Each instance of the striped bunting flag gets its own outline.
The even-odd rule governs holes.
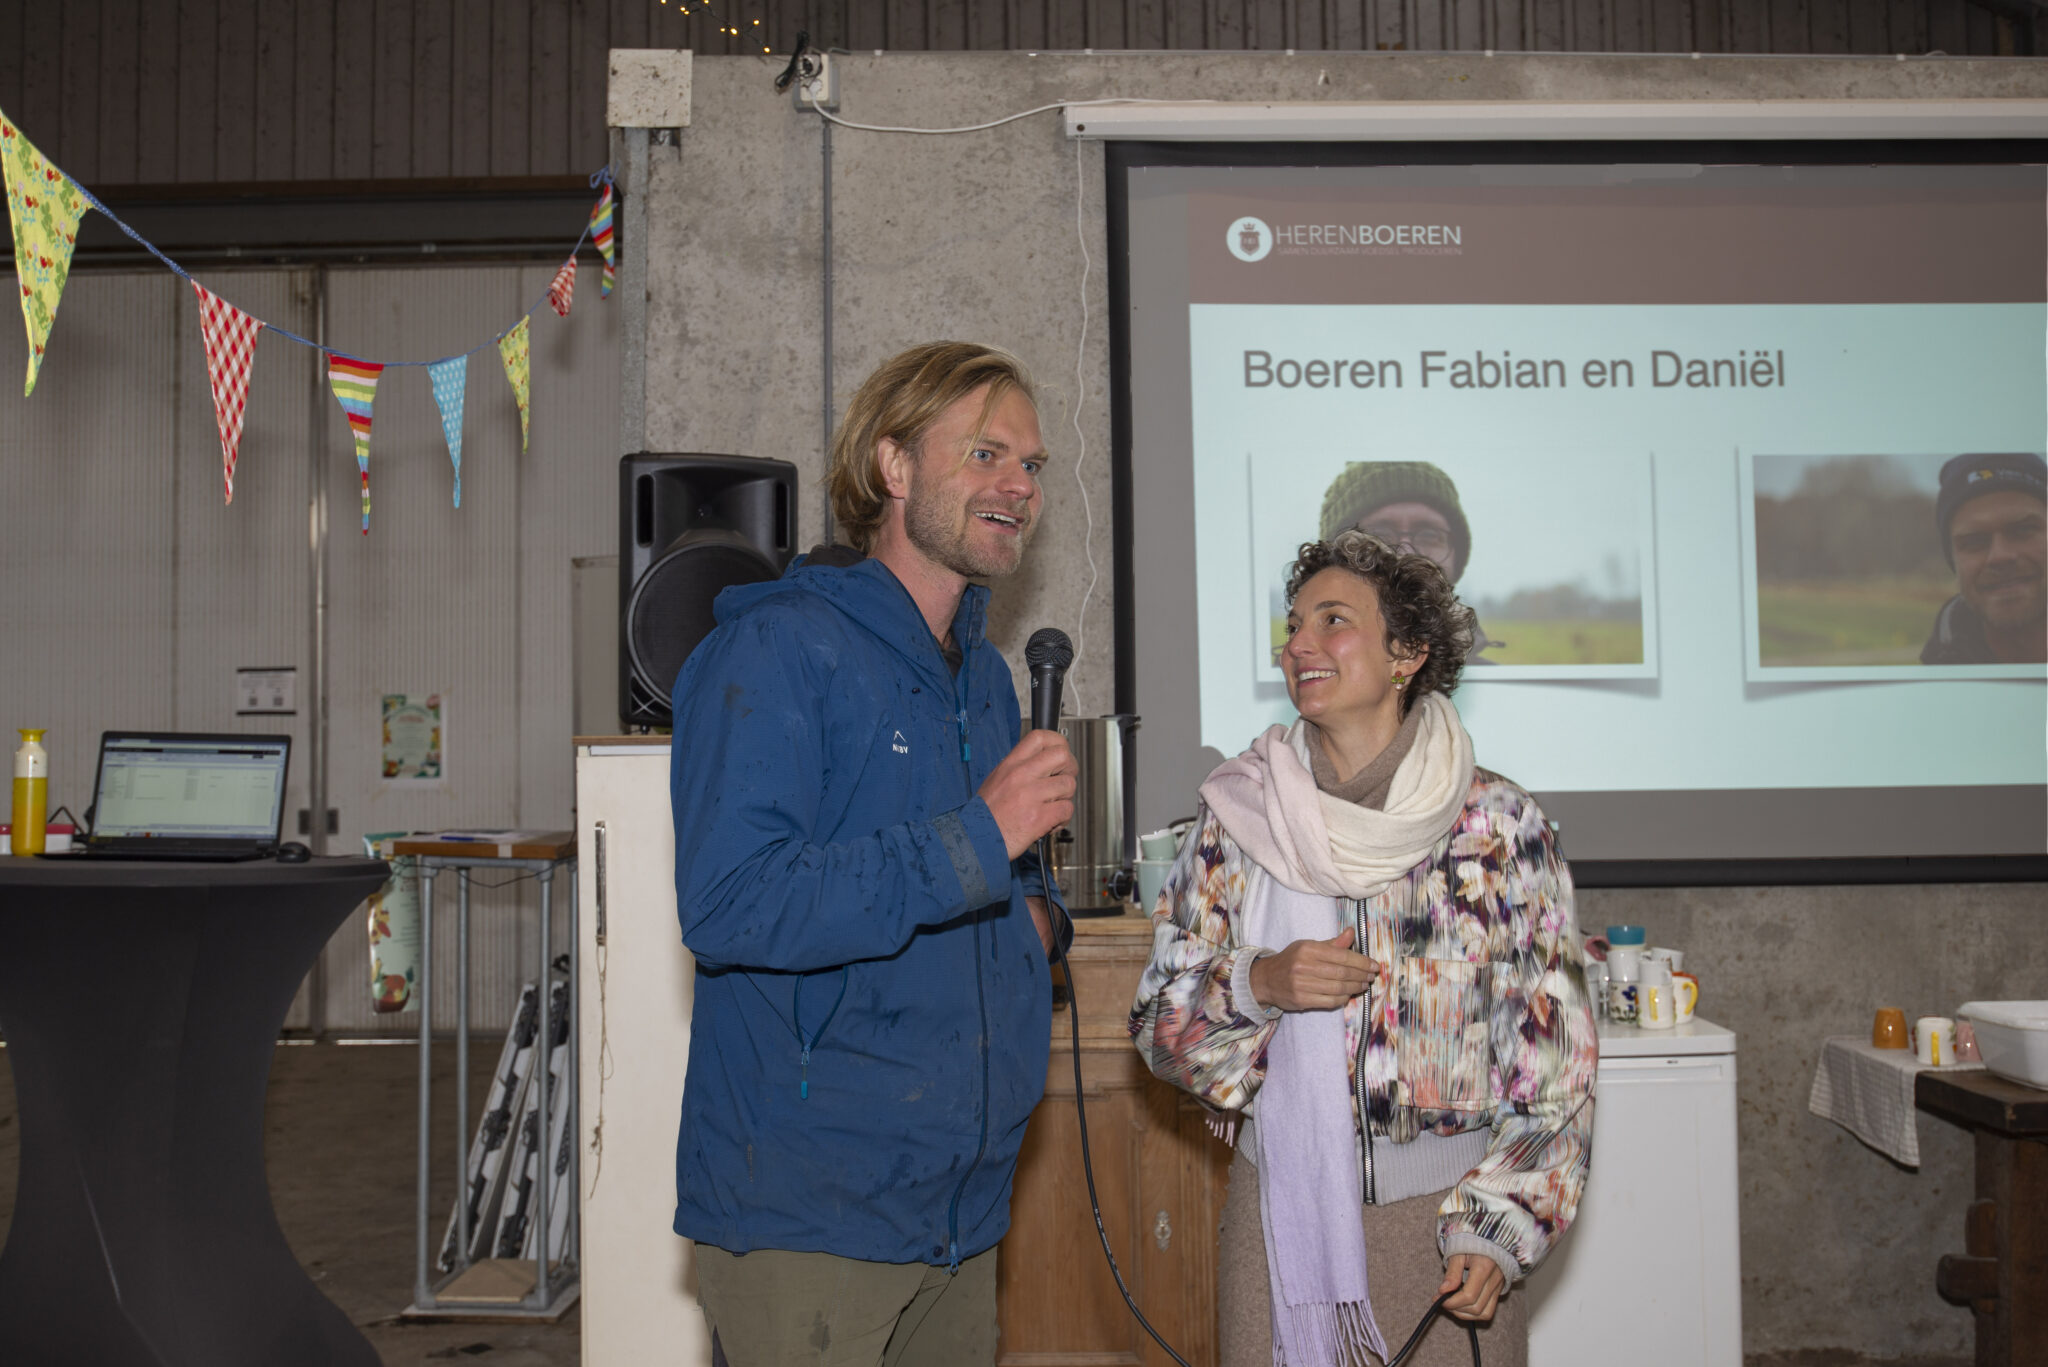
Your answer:
[[[514,328],[499,339],[499,350],[507,378],[513,389],[518,407],[522,436],[522,454],[528,449],[530,370],[529,337],[529,318],[523,317]]]
[[[197,297],[211,391],[222,446],[225,502],[231,505],[254,346],[264,323],[220,299],[196,281],[191,282]]]
[[[440,415],[454,473],[453,506],[459,509],[461,498],[462,429],[468,355],[462,355],[435,362],[428,366],[431,387]]]
[[[550,286],[548,296],[551,305],[559,316],[567,318],[571,310],[577,267],[576,258],[572,255],[557,272]]]
[[[378,380],[384,365],[331,353],[329,372],[330,386],[347,419],[353,435],[355,452],[360,472],[362,506],[362,532],[368,534],[371,503],[369,489],[368,460],[374,398]]]
[[[592,238],[604,261],[601,278],[601,298],[610,296],[615,282],[615,264],[613,230],[613,187],[608,180],[592,213],[589,226]]]

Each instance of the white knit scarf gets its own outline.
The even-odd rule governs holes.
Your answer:
[[[1383,810],[1373,810],[1320,793],[1311,772],[1305,723],[1270,728],[1241,755],[1216,768],[1200,791],[1234,841],[1257,865],[1292,889],[1360,900],[1380,893],[1420,861],[1446,832],[1462,808],[1473,773],[1473,747],[1453,705],[1443,695],[1432,693],[1414,703],[1423,713],[1414,744],[1395,772]]]

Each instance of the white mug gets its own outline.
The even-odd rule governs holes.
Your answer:
[[[1673,986],[1677,1024],[1686,1024],[1694,1018],[1698,1000],[1698,980],[1696,975],[1688,972],[1673,973]]]
[[[1644,964],[1642,979],[1638,987],[1638,1027],[1648,1029],[1672,1028],[1676,1023],[1676,999],[1671,972],[1662,961],[1651,961]]]
[[[1684,950],[1661,947],[1653,947],[1644,951],[1645,960],[1661,960],[1667,965],[1671,972],[1676,973],[1683,970]]]
[[[1585,974],[1589,997],[1596,1019],[1607,1017],[1609,1008],[1609,978],[1605,961],[1589,960],[1585,965]]]
[[[1921,1065],[1937,1067],[1957,1062],[1954,1020],[1945,1017],[1930,1016],[1917,1019],[1913,1032],[1916,1056]]]

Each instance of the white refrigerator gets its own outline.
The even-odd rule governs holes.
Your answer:
[[[1640,1367],[1651,1344],[1658,1367],[1742,1367],[1736,1123],[1736,1037],[1725,1028],[1699,1019],[1659,1031],[1601,1023],[1591,1174],[1577,1219],[1552,1258],[1516,1293],[1531,1296],[1531,1367]]]
[[[580,906],[578,1113],[581,1143],[582,1364],[586,1367],[712,1367],[709,1337],[696,1298],[693,1245],[673,1234],[676,1142],[690,1034],[695,963],[681,942],[673,883],[674,849],[669,800],[669,743],[664,736],[605,741],[579,738],[576,763]]]

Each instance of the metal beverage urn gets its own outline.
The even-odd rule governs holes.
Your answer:
[[[1061,717],[1060,728],[1078,762],[1075,812],[1071,822],[1054,833],[1053,847],[1054,871],[1070,912],[1076,916],[1122,915],[1132,879],[1125,848],[1124,760],[1127,730],[1135,719],[1127,714],[1097,717]]]

